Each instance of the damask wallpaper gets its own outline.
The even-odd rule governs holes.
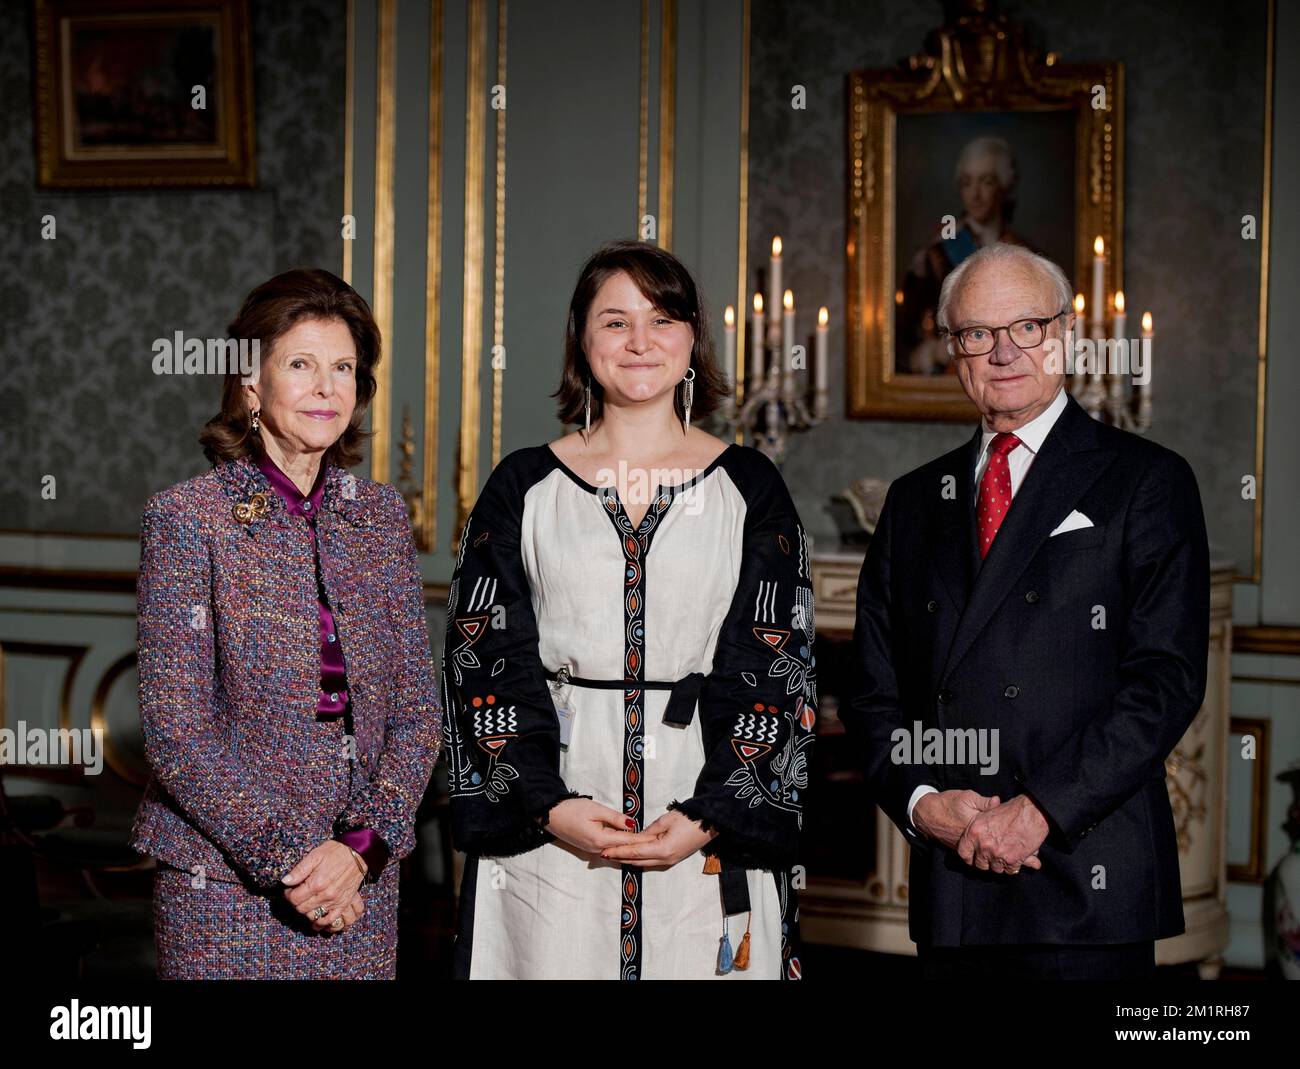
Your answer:
[[[195,435],[216,409],[221,381],[213,376],[154,375],[152,341],[181,331],[193,337],[221,336],[247,290],[279,271],[304,264],[340,271],[346,22],[344,0],[254,0],[251,7],[258,184],[253,190],[58,192],[36,189],[33,150],[31,4],[7,0],[0,10],[0,214],[4,254],[0,259],[0,359],[5,370],[0,385],[0,528],[40,531],[110,532],[134,536],[146,496],[207,467]],[[54,217],[54,238],[43,238],[45,216]]]

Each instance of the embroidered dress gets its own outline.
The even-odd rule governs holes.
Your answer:
[[[797,904],[789,873],[796,860],[816,714],[811,570],[805,533],[776,467],[758,450],[732,445],[695,478],[659,487],[635,529],[615,490],[593,487],[567,468],[546,445],[512,452],[492,473],[466,525],[450,590],[442,680],[455,844],[469,855],[460,891],[455,973],[468,978],[799,978]],[[720,832],[702,851],[665,870],[645,869],[585,854],[545,833],[536,819],[562,799],[585,796],[631,817],[640,831],[672,807]]]

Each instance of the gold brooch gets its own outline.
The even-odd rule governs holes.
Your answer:
[[[253,494],[249,501],[236,504],[233,509],[234,516],[240,523],[248,523],[267,514],[270,509],[268,495],[264,492],[258,492]]]

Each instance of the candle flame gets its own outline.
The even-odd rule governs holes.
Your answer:
[[[901,288],[896,290],[894,297],[896,305],[902,306],[904,300],[904,295]]]
[[[1105,250],[1105,246],[1103,238],[1100,235],[1095,238],[1093,249],[1096,256],[1100,257],[1104,255]]]
[[[733,306],[727,305],[724,311],[724,318],[725,326],[729,329],[734,327],[735,319],[735,314]]]
[[[777,258],[781,256],[783,246],[781,238],[779,236],[775,236],[772,241],[772,257]]]
[[[1082,316],[1085,308],[1085,299],[1083,294],[1080,292],[1075,294],[1074,303],[1074,308],[1077,316]]]
[[[763,311],[763,299],[761,293],[756,292],[753,301],[753,308],[755,313],[761,314]]]
[[[1153,323],[1152,314],[1148,311],[1143,313],[1142,320],[1142,328],[1143,332],[1148,334],[1153,333]]]
[[[1115,295],[1114,302],[1116,312],[1122,314],[1125,310],[1125,298],[1122,290],[1118,290]]]
[[[785,289],[783,297],[783,305],[786,310],[793,310],[794,306],[794,301],[793,294],[791,289]]]
[[[828,324],[828,310],[825,306],[819,307],[818,318],[818,325],[824,327]]]

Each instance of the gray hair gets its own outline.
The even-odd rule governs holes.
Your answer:
[[[974,267],[984,263],[995,264],[1019,263],[1040,272],[1052,286],[1055,308],[1068,310],[1072,304],[1072,291],[1064,270],[1054,262],[1021,245],[999,242],[981,248],[966,258],[947,275],[942,284],[935,318],[938,326],[946,331],[949,325],[948,312],[965,279],[965,275]]]
[[[990,136],[983,136],[972,140],[965,145],[959,157],[955,172],[955,181],[959,183],[964,166],[973,158],[988,156],[993,160],[998,181],[1008,199],[1013,194],[1017,181],[1017,170],[1013,153],[1008,142],[1002,138]]]

